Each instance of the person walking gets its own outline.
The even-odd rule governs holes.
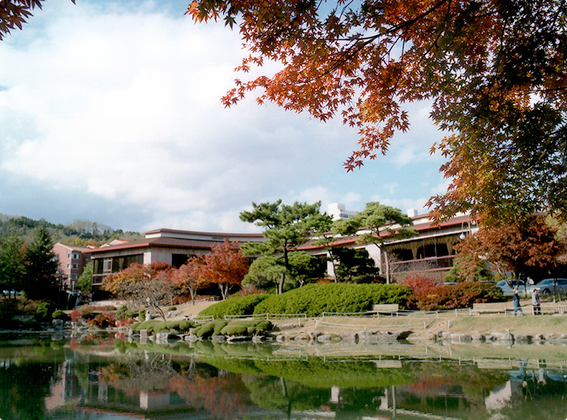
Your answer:
[[[532,290],[532,300],[533,314],[536,315],[541,315],[541,311],[540,300],[538,292],[537,288]]]
[[[514,312],[514,316],[516,316],[518,311],[523,315],[521,316],[525,316],[521,307],[519,292],[518,288],[515,288],[514,291],[513,298]]]

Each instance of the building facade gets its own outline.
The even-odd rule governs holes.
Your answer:
[[[93,290],[95,294],[101,289],[103,279],[107,276],[128,268],[132,263],[149,264],[156,262],[164,262],[175,267],[183,265],[192,256],[210,253],[213,245],[223,243],[225,239],[231,242],[239,241],[243,243],[250,242],[260,242],[264,240],[262,234],[241,234],[200,232],[170,229],[158,229],[144,233],[144,239],[107,246],[96,249],[88,250],[93,264]]]
[[[338,237],[331,245],[332,247],[363,248],[367,250],[369,255],[380,269],[382,276],[387,277],[394,281],[413,272],[425,273],[432,278],[438,281],[442,281],[453,266],[455,255],[454,245],[478,230],[478,226],[468,215],[460,214],[445,222],[436,223],[427,215],[418,216],[412,211],[413,228],[418,232],[417,236],[402,240],[388,239],[388,232],[383,232],[383,245],[369,244],[357,244],[358,235],[350,237]],[[315,245],[313,240],[298,248],[312,255],[323,257],[328,256],[328,252],[324,247]],[[328,274],[334,272],[329,262]],[[358,233],[368,233],[363,228]],[[395,229],[395,226],[389,227]]]
[[[58,262],[58,274],[62,282],[68,290],[74,290],[76,282],[83,271],[85,266],[89,263],[90,259],[89,248],[58,242],[54,245],[52,250],[55,255]]]

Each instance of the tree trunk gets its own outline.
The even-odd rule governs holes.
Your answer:
[[[198,291],[194,288],[189,288],[190,295],[191,297],[192,304],[193,306],[195,305],[196,291]]]
[[[286,274],[287,273],[283,272],[280,278],[280,283],[279,281],[278,287],[277,294],[282,294],[283,292],[284,285],[286,276]]]

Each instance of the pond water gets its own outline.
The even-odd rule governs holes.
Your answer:
[[[20,337],[0,340],[0,420],[22,419],[117,420],[137,418],[173,420],[180,419],[520,419],[567,419],[567,348],[559,345],[517,347],[418,345],[395,343],[347,347],[338,345],[216,344],[210,342],[157,344],[126,341],[112,336],[90,336],[71,339]]]

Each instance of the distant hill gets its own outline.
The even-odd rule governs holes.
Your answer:
[[[24,216],[11,216],[0,213],[0,239],[8,235],[15,234],[26,241],[30,241],[33,237],[35,228],[41,224],[45,225],[49,231],[54,242],[62,242],[82,246],[93,245],[97,246],[111,241],[115,239],[135,240],[143,238],[140,233],[118,229],[114,229],[109,226],[86,220],[76,220],[69,224],[54,224],[43,219],[39,220],[35,220]]]

